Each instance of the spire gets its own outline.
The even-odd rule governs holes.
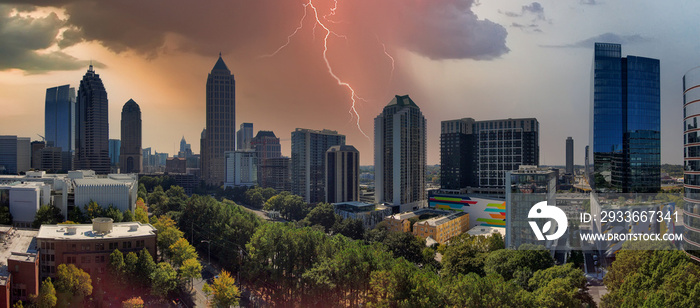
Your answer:
[[[218,70],[222,70],[226,71],[230,73],[230,71],[227,66],[223,60],[221,56],[221,53],[219,53],[219,57],[214,67],[213,67],[212,71]]]

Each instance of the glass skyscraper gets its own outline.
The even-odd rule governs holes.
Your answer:
[[[62,164],[61,168],[66,171],[72,169],[72,157],[75,146],[75,109],[76,99],[75,88],[66,85],[46,89],[45,108],[45,130],[44,134],[46,147],[54,147],[61,148]]]
[[[684,134],[684,161],[685,173],[684,171],[685,183],[684,187],[685,199],[683,216],[685,227],[685,233],[683,234],[684,248],[696,261],[700,261],[700,145],[700,129],[698,125],[698,118],[700,118],[700,66],[687,72],[683,78],[683,90],[684,122],[683,126]]]
[[[654,193],[660,190],[660,60],[635,56],[621,57],[621,44],[595,43],[595,51],[592,78],[593,91],[591,109],[591,135],[592,152],[594,170],[591,185],[598,191]]]

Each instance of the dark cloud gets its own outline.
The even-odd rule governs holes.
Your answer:
[[[542,32],[542,31],[537,24],[522,24],[515,22],[514,21],[511,25],[511,27],[516,28],[518,28],[524,31]]]
[[[528,15],[534,15],[535,20],[546,21],[544,11],[544,7],[538,2],[532,2],[531,4],[522,6],[520,12],[504,11],[506,12],[500,11],[499,12],[509,17],[522,17]]]
[[[0,5],[0,54],[0,70],[13,69],[20,69],[30,73],[37,73],[55,70],[71,70],[83,67],[86,63],[60,51],[45,51],[57,43],[58,32],[65,26],[65,21],[60,19],[54,12],[44,17],[22,17],[17,12],[32,12],[26,5],[14,9],[5,5]]]
[[[601,3],[595,0],[580,0],[581,5],[582,4],[589,5],[596,5]]]
[[[647,42],[652,40],[637,34],[631,35],[621,35],[609,32],[573,43],[568,44],[554,45],[541,45],[542,47],[563,48],[593,48],[595,42],[601,42],[621,44],[634,44]]]

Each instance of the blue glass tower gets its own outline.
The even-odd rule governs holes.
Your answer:
[[[594,169],[591,185],[599,191],[654,193],[660,190],[660,64],[658,59],[631,56],[621,58],[621,44],[595,43],[595,50],[593,70],[592,120],[592,153]]]
[[[75,89],[66,85],[46,89],[45,108],[45,131],[44,135],[47,147],[54,147],[61,148],[62,158],[62,169],[67,171],[72,169],[72,156],[74,151],[75,137],[74,129],[76,96]]]

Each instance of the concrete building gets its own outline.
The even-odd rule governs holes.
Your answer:
[[[112,173],[109,178],[86,178],[73,180],[74,186],[75,206],[83,207],[91,201],[95,202],[105,209],[111,204],[121,211],[127,210],[134,211],[137,197],[138,183],[135,176],[124,174],[117,175]]]
[[[568,175],[573,175],[574,173],[574,142],[572,137],[567,137],[566,142],[566,160],[565,173]]]
[[[155,228],[149,224],[143,224],[136,222],[113,223],[111,218],[94,218],[92,224],[64,225],[42,225],[36,238],[37,245],[41,252],[40,263],[41,278],[55,277],[57,267],[62,264],[72,264],[90,274],[93,278],[108,275],[107,270],[109,262],[109,256],[116,248],[125,254],[132,252],[137,253],[145,248],[156,259],[156,246],[157,232]]]
[[[202,166],[202,176],[206,183],[210,185],[222,185],[225,179],[225,152],[230,151],[235,151],[236,144],[235,143],[236,132],[235,117],[236,116],[235,107],[236,100],[235,95],[235,80],[233,75],[224,62],[220,54],[218,60],[208,76],[206,84],[206,129],[203,133],[203,137]]]
[[[356,201],[345,202],[333,203],[335,213],[342,217],[344,219],[357,219],[362,221],[365,229],[372,229],[380,222],[392,214],[391,208],[380,205],[376,205],[371,203],[367,203]]]
[[[308,203],[325,202],[325,180],[324,173],[326,151],[332,146],[345,144],[345,136],[335,131],[325,129],[320,131],[316,130],[297,128],[292,134],[291,169],[292,167],[292,193],[301,196]]]
[[[237,140],[236,138],[237,146],[237,150],[243,150],[252,149],[251,145],[251,141],[253,138],[253,123],[241,123],[240,128],[237,132]]]
[[[13,136],[0,136],[0,174],[4,173],[7,174],[16,174],[30,170],[31,166],[31,145],[30,138]]]
[[[109,144],[108,103],[107,93],[100,77],[95,72],[91,64],[88,70],[81,81],[78,91],[78,97],[76,106],[75,123],[75,145],[74,168],[80,170],[93,170],[98,174],[108,174],[110,171]]]
[[[49,204],[51,196],[51,187],[45,183],[39,182],[2,181],[1,181],[0,182],[0,206],[4,206],[8,207],[13,219],[13,225],[16,227],[29,228],[35,219],[35,215],[41,205]]]
[[[66,85],[46,89],[45,109],[44,136],[47,147],[56,147],[61,149],[62,155],[62,166],[58,170],[73,170],[73,155],[75,147],[75,137],[76,97],[75,88]]]
[[[354,147],[350,145],[337,145],[329,148],[326,152],[325,158],[326,196],[325,202],[332,203],[355,201],[359,201],[359,151]]]
[[[138,173],[142,172],[143,161],[142,150],[142,123],[140,107],[136,102],[131,99],[125,103],[122,109],[121,118],[121,150],[119,162],[121,173]]]
[[[0,226],[0,239],[3,243],[3,247],[0,251],[0,288],[0,307],[10,307],[21,300],[23,304],[31,302],[30,298],[39,294],[39,254],[34,239],[38,232],[35,230],[20,230],[7,226]]]
[[[556,191],[557,175],[554,171],[547,169],[541,169],[534,166],[520,166],[519,171],[508,171],[506,177],[506,234],[505,243],[507,248],[517,248],[524,244],[528,244],[549,245],[539,240],[538,241],[528,221],[528,215],[531,208],[537,203],[541,201],[547,201],[547,204],[553,205],[557,203],[555,197]],[[554,232],[558,226],[554,226],[550,228],[550,232]]]
[[[254,151],[250,150],[242,150],[240,151],[230,151],[226,153],[226,180],[224,186],[226,187],[243,186],[253,186],[258,185],[258,181],[257,177],[258,173],[258,160]]]
[[[291,192],[291,159],[288,157],[278,157],[276,158],[268,158],[261,161],[259,167],[261,176],[257,179],[262,188],[272,188],[278,191],[278,192],[285,191]]]
[[[425,182],[426,158],[426,121],[419,108],[408,95],[402,96],[397,95],[392,100],[375,119],[375,145],[374,149],[375,191],[375,199],[377,203],[407,204],[426,200]]]

